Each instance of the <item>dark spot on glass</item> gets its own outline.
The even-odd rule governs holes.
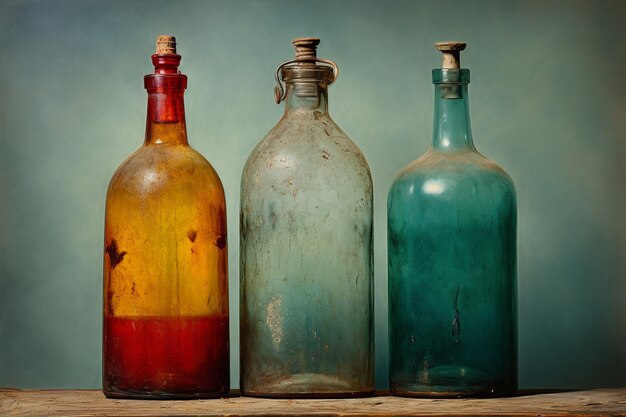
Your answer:
[[[105,250],[108,256],[110,261],[110,266],[112,270],[120,263],[121,263],[127,253],[126,251],[120,252],[116,240],[112,239],[110,243],[106,245]]]
[[[458,307],[458,300],[460,291],[460,287],[461,286],[457,285],[457,290],[454,299],[453,306],[455,313],[452,325],[452,334],[455,338],[455,342],[459,344],[460,338],[460,313]]]
[[[398,237],[395,233],[391,233],[390,236],[390,240],[393,247],[397,250],[397,249],[399,245]]]
[[[226,236],[222,235],[218,237],[217,236],[215,243],[215,244],[219,249],[223,249],[226,245]]]

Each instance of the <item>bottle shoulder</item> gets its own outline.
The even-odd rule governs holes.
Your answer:
[[[512,179],[505,170],[493,161],[476,151],[466,152],[439,152],[432,149],[402,169],[396,176],[392,184],[389,195],[390,199],[394,193],[402,193],[418,189],[428,194],[429,188],[451,191],[464,184],[476,187],[482,185],[488,187],[494,192],[511,193],[515,196],[515,187]]]
[[[245,165],[243,173],[243,179],[251,175],[256,175],[259,171],[280,170],[284,171],[305,170],[320,170],[329,169],[335,171],[342,167],[345,172],[354,172],[371,178],[369,166],[363,153],[353,140],[327,115],[310,113],[306,114],[284,116],[252,151]]]
[[[183,184],[190,189],[194,186],[217,188],[223,193],[223,188],[220,178],[211,164],[198,151],[187,145],[156,144],[142,146],[125,159],[113,175],[109,185],[109,194],[118,189],[127,189],[138,188],[143,192],[147,192],[152,189],[158,189],[170,185]]]
[[[497,177],[501,177],[512,184],[513,182],[507,172],[494,161],[488,158],[476,151],[452,152],[441,152],[431,149],[399,171],[393,182],[416,181],[428,179],[438,175],[442,175],[464,177],[470,175],[483,175]]]

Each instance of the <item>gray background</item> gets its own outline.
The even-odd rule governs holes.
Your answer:
[[[427,149],[431,139],[433,89],[429,73],[440,61],[432,45],[437,40],[463,40],[469,44],[462,63],[472,70],[470,97],[476,147],[506,168],[516,182],[519,202],[519,327],[520,387],[576,388],[626,385],[626,163],[626,30],[623,23],[626,2],[590,1],[469,2],[431,1],[424,2],[254,1],[161,2],[157,1],[5,1],[0,2],[0,367],[0,387],[100,387],[101,279],[104,198],[109,178],[122,160],[143,142],[146,102],[142,76],[151,71],[150,58],[157,34],[176,34],[183,59],[181,69],[188,75],[187,118],[190,141],[217,168],[226,189],[229,216],[232,385],[238,387],[238,207],[240,174],[248,154],[284,111],[272,101],[273,71],[277,64],[293,56],[290,39],[301,36],[321,36],[320,57],[336,60],[343,73],[330,92],[331,115],[361,148],[370,162],[375,184],[377,386],[383,389],[387,384],[386,193],[396,172]]]

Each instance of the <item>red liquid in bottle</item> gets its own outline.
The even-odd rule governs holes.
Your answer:
[[[228,347],[228,318],[223,316],[213,317],[176,317],[168,318],[148,317],[142,318],[106,317],[104,324],[108,336],[104,341],[105,374],[103,379],[122,392],[127,399],[135,391],[143,397],[149,396],[160,397],[176,396],[178,398],[187,395],[194,398],[223,396],[227,394],[229,387],[222,385],[206,385],[210,382],[228,381],[229,368]],[[115,397],[116,392],[104,387],[108,396]]]

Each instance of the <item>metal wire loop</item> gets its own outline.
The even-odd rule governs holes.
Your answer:
[[[274,76],[275,76],[276,85],[274,89],[274,95],[276,103],[278,104],[285,99],[285,89],[280,79],[280,72],[282,68],[286,65],[294,63],[302,62],[296,59],[292,59],[282,63],[276,68]],[[339,73],[339,69],[336,63],[332,61],[324,59],[316,58],[314,62],[320,62],[332,66],[334,76],[332,81],[328,84],[335,82],[338,77]]]

